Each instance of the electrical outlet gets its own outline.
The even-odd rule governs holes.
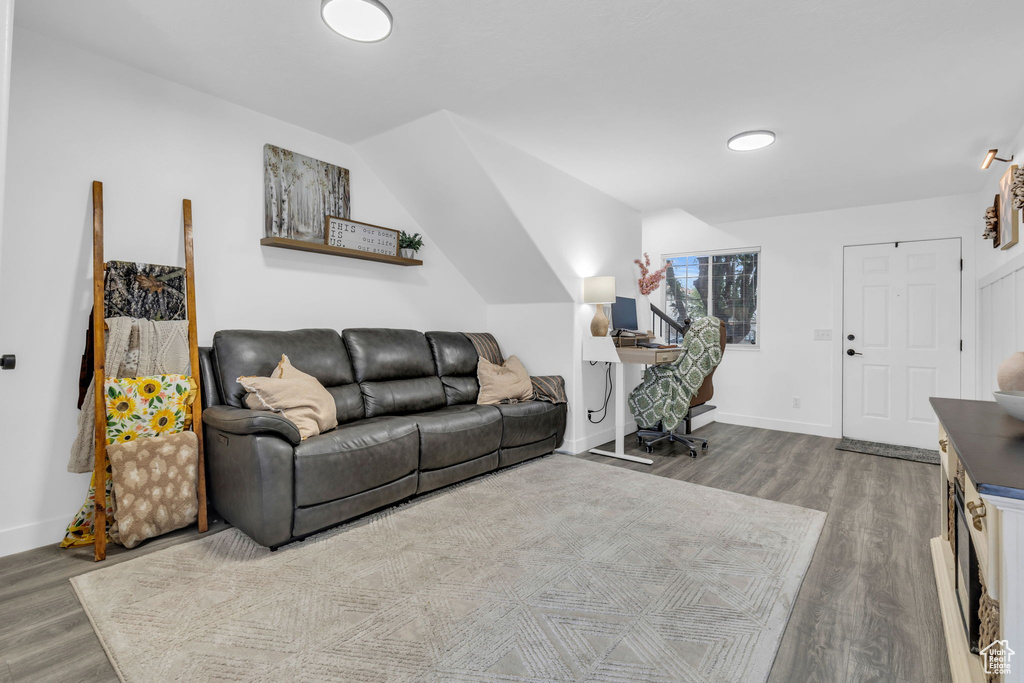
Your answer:
[[[816,341],[832,341],[832,329],[815,329],[813,333],[813,339]]]
[[[792,402],[793,408],[800,408],[801,406],[801,399],[798,397],[793,397]]]

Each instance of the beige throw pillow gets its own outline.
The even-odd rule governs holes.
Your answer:
[[[195,433],[186,431],[174,434],[148,437],[107,445],[106,450],[110,462],[114,494],[117,504],[115,514],[121,542],[126,548],[133,548],[142,541],[188,525],[196,519],[198,510],[197,484],[198,462],[198,441]]]
[[[243,376],[236,379],[247,392],[246,405],[253,410],[267,410],[279,413],[295,424],[303,440],[334,428],[338,423],[334,398],[315,378],[294,368],[286,356],[282,354],[282,359],[270,377]]]
[[[478,398],[478,404],[500,404],[503,400],[512,399],[519,401],[531,400],[533,395],[533,386],[527,371],[519,359],[513,355],[506,360],[503,365],[497,365],[481,357],[478,362],[477,374],[480,387]]]

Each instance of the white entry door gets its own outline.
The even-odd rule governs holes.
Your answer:
[[[959,398],[961,351],[961,247],[959,238],[845,247],[844,253],[843,406],[843,436],[860,440],[935,449],[938,424],[928,399],[933,396]]]

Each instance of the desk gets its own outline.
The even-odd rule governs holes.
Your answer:
[[[610,337],[584,337],[583,352],[583,360],[589,362],[609,362],[615,364],[614,389],[616,414],[615,419],[615,452],[591,448],[590,453],[646,464],[653,464],[653,460],[627,454],[624,449],[627,408],[624,381],[623,364],[628,363],[651,365],[664,364],[676,360],[681,352],[681,349],[653,349],[641,347],[615,347]]]

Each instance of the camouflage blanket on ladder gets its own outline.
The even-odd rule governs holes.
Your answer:
[[[691,399],[701,387],[705,379],[720,363],[722,356],[720,345],[720,321],[714,317],[704,317],[693,322],[681,344],[682,352],[677,360],[671,363],[649,367],[645,372],[642,383],[631,393],[628,400],[629,406],[640,428],[654,429],[660,422],[665,430],[674,431],[686,416]]]

